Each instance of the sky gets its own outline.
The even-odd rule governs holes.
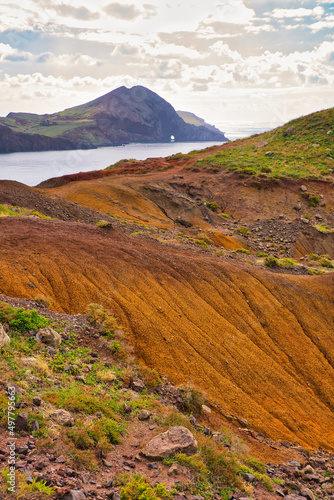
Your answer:
[[[143,85],[160,95],[178,109],[192,112],[225,131],[237,124],[253,127],[272,128],[299,116],[334,106],[334,3],[329,0],[195,0],[135,0],[104,1],[80,0],[0,0],[0,117],[12,112],[50,113],[90,101],[120,86]]]

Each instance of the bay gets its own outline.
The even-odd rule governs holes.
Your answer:
[[[89,150],[51,151],[13,153],[0,155],[0,180],[12,180],[21,182],[30,186],[35,186],[41,182],[50,178],[76,173],[103,169],[113,164],[122,159],[131,159],[144,160],[147,158],[163,157],[179,153],[187,153],[193,150],[203,149],[210,146],[224,143],[208,142],[192,142],[188,143],[174,142],[169,143],[164,143],[144,144],[140,143],[128,144],[123,146],[105,147]]]

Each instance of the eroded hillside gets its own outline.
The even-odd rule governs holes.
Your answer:
[[[176,383],[193,383],[205,390],[212,407],[226,419],[247,418],[249,427],[276,439],[287,439],[308,446],[334,449],[334,368],[334,273],[334,204],[333,173],[327,156],[316,167],[313,150],[328,150],[327,122],[312,143],[312,171],[301,168],[296,176],[278,174],[283,159],[270,149],[273,144],[277,152],[280,134],[289,141],[284,145],[289,168],[293,147],[308,148],[298,123],[282,129],[261,142],[261,137],[169,158],[121,162],[105,170],[50,180],[37,188],[6,182],[1,184],[0,203],[6,204],[0,222],[1,236],[0,291],[10,296],[35,298],[42,295],[52,300],[55,309],[71,313],[85,312],[88,303],[99,303],[115,312],[129,329],[139,357]],[[245,166],[228,168],[238,149],[240,155],[257,156],[260,168],[248,173]],[[28,219],[15,205],[31,208],[59,220]]]

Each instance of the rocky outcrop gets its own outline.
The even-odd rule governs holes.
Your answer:
[[[28,134],[14,131],[9,127],[0,125],[0,153],[24,152],[29,151],[67,150],[76,149],[80,148],[85,149],[93,147],[90,143],[78,143],[65,138],[53,138],[37,134]]]
[[[5,345],[10,343],[10,338],[6,333],[2,324],[0,322],[0,348],[4,347]]]
[[[43,328],[45,329],[40,329],[37,333],[37,340],[40,342],[52,347],[57,348],[60,346],[61,342],[61,337],[58,332],[51,328]]]
[[[197,453],[197,442],[191,432],[186,428],[182,426],[176,426],[163,433],[156,436],[144,447],[141,453],[145,458],[156,460],[161,460],[170,456],[176,453],[181,452],[187,455],[193,455]]]

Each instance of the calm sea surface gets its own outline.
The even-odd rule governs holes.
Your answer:
[[[143,160],[150,157],[163,157],[180,152],[184,153],[222,143],[208,142],[174,143],[141,144],[137,143],[114,147],[106,147],[90,150],[54,151],[0,154],[0,180],[15,180],[31,186],[34,186],[47,179],[68,174],[103,169],[122,159],[132,159]],[[251,129],[226,132],[226,136],[231,140],[244,137],[262,131],[262,129]]]

